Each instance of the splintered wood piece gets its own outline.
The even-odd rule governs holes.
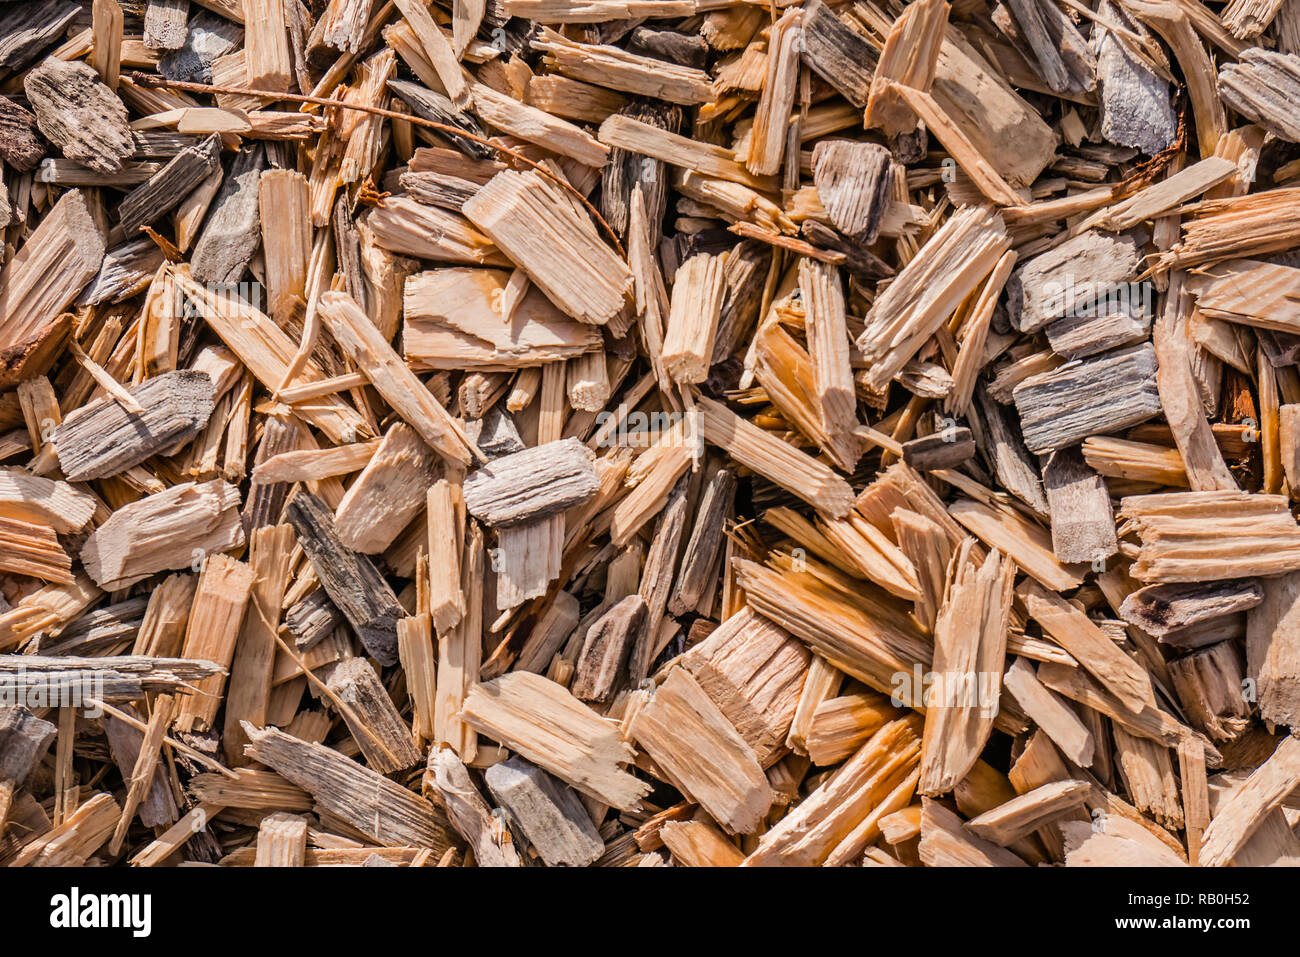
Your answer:
[[[723,257],[700,254],[687,259],[675,273],[660,362],[677,383],[698,383],[706,380],[714,349],[714,342],[723,307],[726,288]]]
[[[575,793],[557,781],[540,768],[517,756],[494,765],[485,772],[484,779],[493,798],[505,812],[513,829],[520,833],[548,866],[586,866],[604,854],[605,847],[587,811]]]
[[[319,299],[318,312],[334,339],[378,391],[416,432],[437,452],[454,464],[468,465],[477,450],[465,435],[462,427],[405,364],[366,314],[349,295],[341,292],[327,292]]]
[[[259,824],[254,867],[301,867],[305,864],[308,836],[308,819],[303,816],[280,811],[266,816]]]
[[[264,725],[271,697],[273,668],[277,649],[276,638],[280,620],[283,596],[289,581],[293,548],[296,542],[291,525],[283,524],[255,529],[249,536],[249,565],[254,577],[250,598],[250,611],[246,614],[230,667],[230,683],[226,702],[222,743],[229,764],[240,764],[244,762],[243,746],[246,742],[239,722],[245,720]]]
[[[364,658],[347,658],[333,666],[326,683],[367,763],[373,769],[384,775],[412,768],[422,760],[422,752],[415,745],[410,732],[374,669]]]
[[[53,333],[58,315],[69,306],[85,286],[100,270],[107,244],[107,227],[100,202],[95,194],[73,189],[63,194],[0,273],[0,286],[7,292],[0,306],[0,338],[5,366],[14,366],[13,371],[21,378],[25,359],[35,364],[47,357],[40,347],[43,334]],[[58,336],[55,347],[62,346],[63,336]],[[5,367],[0,373],[11,372]]]
[[[1064,563],[1102,561],[1119,551],[1110,496],[1104,480],[1090,468],[1077,448],[1053,451],[1043,472],[1043,482],[1051,515],[1052,546],[1054,555]]]
[[[922,810],[918,853],[923,863],[929,866],[1000,867],[1025,865],[1025,861],[1013,853],[975,834],[966,828],[959,817],[934,799],[922,798]]]
[[[572,320],[559,311],[539,289],[531,286],[510,313],[499,307],[512,276],[507,270],[443,268],[415,274],[406,280],[403,296],[403,350],[406,359],[419,367],[500,370],[576,357],[596,348],[601,342],[598,328]]]
[[[714,95],[709,75],[701,70],[627,52],[617,47],[577,43],[546,27],[542,27],[540,37],[531,41],[532,48],[546,52],[556,69],[566,76],[625,92],[686,105],[712,102]]]
[[[414,430],[404,422],[396,422],[389,430],[343,498],[333,516],[340,541],[347,547],[366,554],[380,554],[386,551],[426,502],[427,492],[437,474],[437,457]]]
[[[729,833],[747,834],[756,829],[775,798],[753,751],[690,674],[677,667],[631,720],[630,733],[674,784],[699,803]]]
[[[63,474],[69,481],[80,482],[121,473],[143,462],[154,454],[181,447],[204,429],[214,408],[214,385],[205,372],[177,371],[162,374],[126,391],[144,411],[133,415],[111,397],[96,400],[73,411],[55,429],[51,437]]]
[[[1239,738],[1247,730],[1250,720],[1250,705],[1246,691],[1249,687],[1245,673],[1245,664],[1236,642],[1218,641],[1206,647],[1200,648],[1169,663],[1170,682],[1190,722],[1203,731],[1213,740],[1227,743]]]
[[[460,547],[459,561],[460,577],[456,584],[463,594],[465,612],[455,625],[438,633],[435,712],[434,716],[435,742],[449,744],[463,760],[473,761],[477,754],[477,736],[461,714],[468,693],[478,685],[482,654],[483,628],[483,596],[485,581],[485,553],[482,529],[470,522],[470,532],[466,534],[458,530],[455,538]]]
[[[250,565],[216,553],[205,560],[189,616],[182,655],[193,660],[214,662],[224,670],[231,666],[254,581],[254,571]],[[181,700],[173,725],[182,732],[201,733],[211,729],[222,702],[225,674],[209,678],[199,684],[197,693]]]
[[[822,428],[833,438],[843,438],[857,427],[856,398],[850,361],[849,338],[845,315],[845,306],[840,277],[837,268],[805,258],[799,261],[799,281],[805,304],[805,323]]]
[[[463,762],[449,749],[434,748],[429,754],[428,765],[433,787],[441,799],[452,825],[473,851],[478,865],[486,867],[521,867],[522,862],[508,832],[498,826],[490,808],[475,786]]]
[[[347,547],[340,539],[330,510],[319,497],[301,489],[286,506],[286,518],[293,526],[303,549],[330,599],[352,626],[368,652],[384,665],[392,665],[398,662],[396,624],[405,614],[392,589],[370,558]]]
[[[681,663],[754,752],[761,766],[768,767],[781,757],[812,657],[804,645],[776,625],[745,609],[727,620],[701,643],[692,647]]]
[[[459,622],[465,613],[465,599],[460,587],[461,573],[461,553],[464,535],[463,502],[461,484],[446,478],[440,478],[429,487],[426,498],[426,511],[428,530],[428,551],[430,568],[438,571],[429,578],[429,609],[435,631],[439,635],[446,633]]]
[[[760,838],[756,849],[746,858],[745,866],[798,866],[841,865],[856,856],[879,836],[879,820],[909,804],[916,786],[921,749],[921,717],[913,713],[882,726],[862,747],[791,812]]]
[[[605,325],[621,311],[632,286],[632,274],[626,263],[602,242],[587,212],[579,209],[567,195],[537,173],[506,170],[499,173],[462,207],[465,215],[501,249],[559,309],[576,320],[594,325]]]
[[[841,518],[847,514],[853,503],[852,491],[847,482],[827,466],[738,416],[724,405],[702,395],[697,401],[700,433],[704,441],[723,450],[739,463],[751,469],[832,517]]]
[[[1277,575],[1300,569],[1300,528],[1288,510],[1286,497],[1233,491],[1196,491],[1132,496],[1122,499],[1118,516],[1121,521],[1128,520],[1142,543],[1136,560],[1129,573],[1140,581],[1158,583],[1210,581]]]
[[[93,532],[81,548],[80,557],[90,577],[102,588],[113,590],[124,588],[159,571],[188,567],[198,559],[244,545],[244,535],[239,516],[240,495],[237,488],[219,479],[200,484],[183,483],[123,506]]]
[[[964,825],[969,831],[1002,847],[1006,847],[1052,821],[1082,805],[1090,795],[1092,785],[1082,780],[1067,780],[1048,783],[1022,794],[999,806],[973,818]]]
[[[1089,767],[1093,764],[1095,741],[1092,734],[1071,707],[1039,682],[1033,666],[1024,657],[1017,657],[1004,676],[1003,683],[1028,715],[1053,741],[1067,758],[1080,767]]]
[[[112,174],[120,171],[124,163],[135,151],[135,143],[128,125],[127,109],[117,95],[102,82],[95,70],[81,62],[50,57],[23,76],[23,86],[43,136],[58,147],[64,156],[101,173]]]
[[[471,473],[463,483],[464,503],[471,514],[491,527],[508,527],[552,516],[586,500],[599,490],[593,454],[576,438],[553,441],[497,458]]]
[[[985,207],[967,207],[950,218],[936,231],[868,310],[863,331],[857,337],[857,346],[869,366],[864,379],[871,389],[882,390],[903,368],[923,344],[988,275],[1010,244],[1000,217]]]
[[[900,98],[899,87],[905,87],[928,94],[935,78],[937,62],[948,21],[949,5],[943,0],[921,0],[905,8],[889,30],[875,70],[863,119],[864,127],[880,127],[887,137],[896,137],[912,132],[917,120],[906,102]]]
[[[1047,591],[1035,582],[1025,581],[1015,591],[1030,615],[1087,670],[1132,710],[1137,711],[1154,702],[1154,694],[1149,676],[1144,668],[1119,649],[1111,638],[1080,610],[1059,596]]]
[[[951,790],[976,761],[990,733],[1000,691],[1016,566],[994,550],[980,562],[973,555],[974,539],[966,539],[953,557],[945,599],[935,626],[934,679],[926,697],[926,715],[918,788],[921,794],[940,794]]]
[[[494,564],[498,572],[496,599],[497,608],[502,611],[514,608],[529,599],[543,596],[552,582],[561,575],[566,528],[565,515],[552,516],[497,529],[498,548],[494,552]]]
[[[1270,812],[1281,805],[1282,801],[1300,784],[1300,739],[1288,736],[1283,738],[1269,758],[1254,771],[1234,794],[1220,806],[1204,832],[1199,858],[1201,866],[1223,866],[1228,865]]]
[[[526,672],[515,672],[470,688],[460,716],[472,728],[527,759],[583,793],[603,803],[626,810],[634,809],[649,791],[649,785],[620,769],[619,765],[632,761],[634,749],[620,737],[617,725],[602,718],[571,695],[565,688],[546,678]]]
[[[802,10],[792,6],[768,30],[768,48],[766,60],[766,73],[754,119],[746,162],[747,170],[756,175],[772,175],[780,171],[786,151],[787,129],[798,83],[800,56]]]
[[[323,745],[301,740],[274,728],[257,728],[245,722],[244,729],[250,743],[245,747],[248,755],[276,771],[286,779],[309,793],[317,807],[339,818],[370,839],[385,847],[424,847],[439,855],[450,847],[446,818],[433,804],[368,768]]]

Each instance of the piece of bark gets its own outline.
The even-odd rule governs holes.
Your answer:
[[[94,70],[82,63],[50,58],[24,76],[24,87],[42,135],[61,150],[65,156],[102,173],[117,173],[136,149],[128,124],[126,108],[116,94],[103,84]]]
[[[1095,307],[1085,307],[1070,315],[1064,316],[1049,323],[1044,330],[1053,351],[1067,359],[1076,359],[1094,355],[1147,339],[1151,331],[1152,319],[1149,302],[1143,302],[1141,296],[1134,296],[1132,286],[1120,286],[1118,297],[1106,297]],[[1141,290],[1150,289],[1144,285]]]
[[[327,594],[353,627],[368,652],[384,666],[397,664],[396,621],[406,615],[391,588],[369,557],[349,549],[339,538],[331,512],[320,498],[301,489],[286,506],[286,518],[294,527],[300,542]]]
[[[1248,611],[1246,640],[1247,676],[1254,681],[1260,715],[1265,721],[1290,728],[1300,725],[1300,600],[1300,573],[1293,572],[1286,575],[1264,579],[1255,587],[1262,588],[1262,602]]]
[[[485,867],[519,867],[523,864],[507,830],[503,834],[489,807],[473,783],[463,762],[449,749],[435,749],[428,756],[428,774],[433,780],[433,788],[439,795],[452,825],[473,851],[478,865]]]
[[[970,429],[947,429],[902,444],[902,461],[923,472],[929,472],[937,468],[951,468],[964,462],[975,454],[975,441]]]
[[[67,480],[78,482],[114,475],[132,468],[157,453],[182,446],[203,430],[213,409],[213,383],[205,372],[177,371],[152,378],[128,391],[144,410],[141,414],[130,414],[113,397],[105,397],[75,410],[54,430],[51,440],[59,457],[60,466]]]
[[[473,686],[466,698],[461,715],[468,725],[598,801],[624,809],[636,807],[649,790],[649,785],[622,771],[618,765],[632,760],[633,748],[620,737],[616,726],[605,721],[558,684],[542,676],[524,672],[516,672]]]
[[[37,130],[37,120],[34,114],[7,97],[0,97],[0,155],[8,165],[21,172],[34,169],[46,153],[46,147]]]
[[[1131,592],[1117,609],[1121,617],[1153,636],[1161,638],[1181,629],[1254,608],[1264,600],[1263,583],[1255,578],[1223,582],[1198,582],[1163,585],[1149,585]],[[1283,579],[1274,579],[1269,584],[1280,583]]]
[[[1032,333],[1062,316],[1074,315],[1084,308],[1095,308],[1096,299],[1123,287],[1137,272],[1139,253],[1135,241],[1125,236],[1113,237],[1090,230],[1063,243],[1054,249],[1026,261],[1015,269],[1006,285],[1008,315],[1014,327],[1024,333]]]
[[[805,4],[802,27],[803,37],[802,55],[805,63],[856,107],[865,108],[869,96],[873,71],[879,58],[876,48],[859,32],[848,25],[832,10],[819,0]]]
[[[1052,452],[1042,475],[1051,517],[1053,552],[1061,562],[1093,562],[1102,561],[1119,551],[1110,497],[1104,480],[1086,464],[1077,447]]]
[[[1112,432],[1147,420],[1161,412],[1160,398],[1156,383],[1157,364],[1155,350],[1143,342],[1084,360],[1077,360],[1055,370],[1030,377],[1013,389],[1013,398],[1020,414],[1025,443],[1031,452],[1044,453],[1072,445],[1092,435]],[[1109,398],[1105,407],[1095,403],[1097,389],[1104,389]]]
[[[310,649],[345,623],[343,615],[330,599],[323,588],[318,588],[285,610],[284,617],[285,628],[294,639],[295,647],[301,652]]]
[[[464,482],[464,499],[469,512],[490,526],[506,527],[551,516],[584,501],[596,493],[599,487],[591,453],[577,439],[569,438],[500,457],[471,473]]]
[[[340,818],[378,844],[388,847],[412,846],[430,848],[436,855],[445,852],[450,845],[446,818],[433,804],[373,771],[327,747],[295,738],[275,728],[258,728],[246,723],[244,730],[249,739],[247,753],[311,794],[318,807]]]
[[[1036,515],[1045,516],[1049,513],[1049,504],[1044,492],[1036,462],[1031,458],[1007,411],[991,397],[986,389],[979,389],[976,394],[984,428],[983,444],[985,453],[1000,483],[1024,502]]]
[[[1093,43],[1097,59],[1097,73],[1100,89],[1101,134],[1108,142],[1137,148],[1149,155],[1155,155],[1173,144],[1177,134],[1177,120],[1168,81],[1154,72],[1146,62],[1129,50],[1127,42],[1114,31],[1105,29],[1099,24],[1094,28]],[[1102,3],[1098,10],[1106,17],[1125,26],[1131,26],[1131,21],[1116,4]]]
[[[25,67],[45,48],[58,39],[80,11],[77,5],[59,0],[45,0],[45,2],[6,6],[0,17],[0,66],[16,71]]]
[[[710,480],[702,495],[690,536],[682,556],[673,590],[667,606],[668,613],[679,616],[695,608],[708,585],[723,539],[725,518],[730,512],[736,489],[736,480],[733,471],[719,468]]]
[[[581,701],[607,702],[617,689],[634,645],[641,636],[646,626],[648,611],[645,599],[638,595],[629,595],[613,606],[593,624],[587,632],[577,663],[575,674],[570,691]]]
[[[409,728],[397,710],[375,671],[364,658],[350,658],[339,662],[332,668],[326,683],[340,707],[343,717],[369,766],[382,774],[390,774],[410,768],[420,762],[423,753],[414,745]]]
[[[1300,125],[1288,105],[1300,92],[1300,55],[1255,48],[1244,51],[1237,62],[1225,64],[1219,72],[1217,89],[1224,102],[1238,113],[1261,124],[1277,137],[1292,142],[1300,142]]]
[[[1078,94],[1090,91],[1095,88],[1097,65],[1087,43],[1066,13],[1049,0],[1006,0],[1015,18],[1016,35],[1028,44],[1049,87],[1058,94]]]
[[[195,279],[201,282],[232,283],[239,281],[260,243],[259,196],[260,177],[266,166],[265,152],[261,144],[253,143],[238,151],[191,253],[191,268]]]
[[[494,799],[506,813],[513,829],[521,833],[547,866],[586,866],[602,856],[605,847],[586,809],[573,791],[558,782],[540,768],[517,756],[512,757],[489,768],[483,776]]]
[[[156,572],[190,566],[196,557],[223,552],[244,544],[243,530],[239,520],[239,491],[220,479],[201,484],[183,483],[146,497],[120,508],[89,537],[81,549],[80,556],[88,574],[102,587],[112,590],[124,588]]]

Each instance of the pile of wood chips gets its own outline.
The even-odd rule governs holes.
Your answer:
[[[0,862],[12,865],[942,865],[1267,864],[1300,860],[1300,535],[1291,504],[1300,486],[1300,0],[805,0],[327,0],[35,0],[0,4],[0,593]]]

